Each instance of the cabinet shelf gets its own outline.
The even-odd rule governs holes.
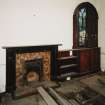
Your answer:
[[[68,56],[69,52],[68,50],[68,54],[66,50],[67,55],[64,53],[66,51],[62,52],[64,51],[60,52],[60,55],[64,55],[63,56],[59,56],[61,57],[57,58],[58,66],[58,79],[63,79],[69,76],[71,77],[75,75],[77,75],[78,71],[77,69],[78,69],[79,64],[78,60],[78,56],[76,55],[69,55]],[[64,56],[65,54],[66,56]]]
[[[74,77],[78,76],[78,73],[76,72],[69,72],[71,73],[60,74],[62,75],[58,76],[58,79],[64,79],[68,77]]]
[[[77,56],[68,56],[66,57],[62,57],[56,59],[58,60],[62,60],[73,59],[77,58]]]
[[[68,65],[63,65],[58,68],[62,69],[69,68],[71,67],[75,67],[79,65],[77,64],[70,64]]]

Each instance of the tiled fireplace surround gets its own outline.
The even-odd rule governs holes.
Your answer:
[[[46,51],[40,52],[39,50],[39,52],[25,53],[20,54],[16,54],[16,87],[19,87],[20,83],[18,82],[21,82],[21,78],[24,73],[24,62],[26,61],[35,59],[40,57],[43,58],[43,66],[42,70],[43,74],[41,78],[41,80],[50,80],[51,79],[50,75],[51,77],[50,73],[51,73],[50,63],[51,65],[51,59],[50,61],[51,57],[50,59],[51,55],[51,51]]]
[[[10,92],[14,94],[14,92],[20,85],[21,78],[23,73],[23,63],[28,60],[32,60],[36,58],[41,57],[43,60],[43,69],[42,67],[43,74],[41,78],[42,82],[44,80],[55,80],[57,77],[57,64],[56,60],[58,49],[58,45],[42,45],[38,46],[27,46],[11,47],[2,47],[6,49],[6,92]]]

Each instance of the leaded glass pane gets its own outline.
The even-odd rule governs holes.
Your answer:
[[[85,46],[86,34],[86,8],[82,8],[82,10],[81,8],[79,12],[78,23],[79,23],[78,25],[79,29],[78,27],[79,31],[79,46]]]

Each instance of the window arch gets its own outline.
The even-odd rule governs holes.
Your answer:
[[[89,47],[98,47],[98,14],[95,7],[90,3],[89,2],[85,2],[80,4],[79,4],[75,10],[73,16],[73,48]]]

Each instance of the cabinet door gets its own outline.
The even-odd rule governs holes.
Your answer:
[[[87,2],[80,4],[75,10],[73,17],[73,48],[79,48],[83,47],[81,48],[92,47],[90,48],[94,47],[98,47],[98,14],[95,7],[91,4]]]
[[[84,50],[80,50],[80,71],[81,73],[86,72],[92,72],[96,71],[101,70],[100,67],[100,48],[90,48],[92,49]]]
[[[80,52],[80,72],[82,73],[83,72],[87,72],[91,70],[91,51],[89,50],[83,50],[81,51]]]
[[[95,16],[94,18],[90,16],[88,16],[87,19],[88,23],[87,21],[87,40],[86,44],[88,44],[85,46],[90,47],[97,47],[98,45],[98,40],[97,35],[98,37],[97,32],[98,34],[97,29],[98,31],[97,26],[97,19]]]

